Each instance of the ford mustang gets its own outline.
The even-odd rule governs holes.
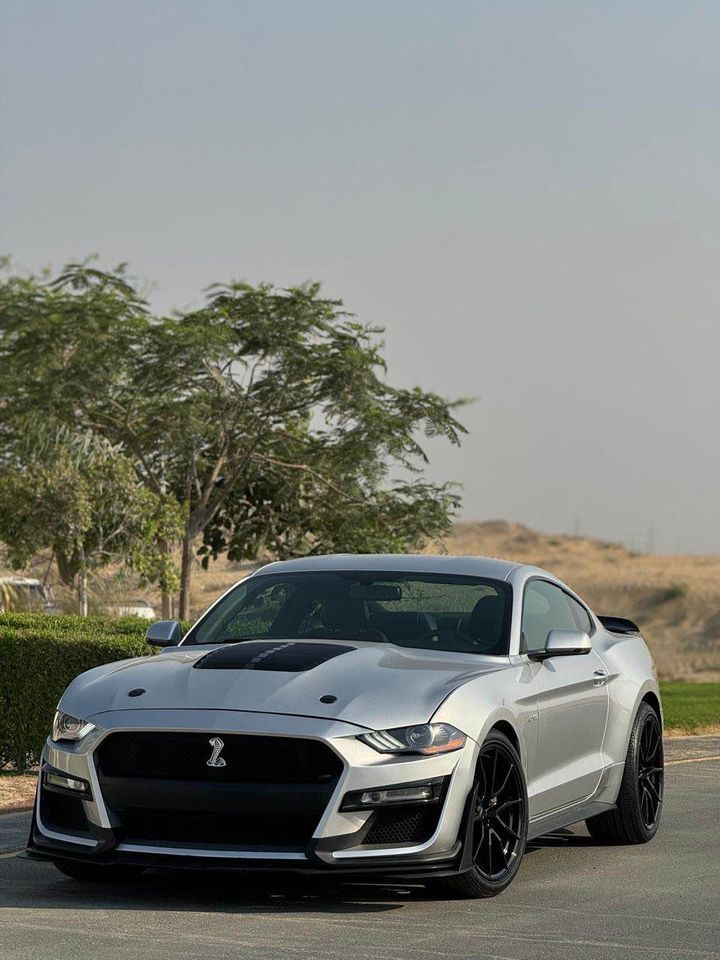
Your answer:
[[[487,897],[503,891],[516,876],[528,841],[582,820],[599,843],[646,843],[658,830],[663,800],[662,712],[653,661],[634,622],[595,615],[571,589],[542,569],[499,560],[469,557],[347,555],[269,563],[230,589],[183,636],[177,621],[151,624],[147,640],[164,649],[157,655],[103,665],[75,678],[61,699],[43,754],[28,855],[51,862],[72,878],[87,880],[131,875],[151,866],[301,871],[337,876],[429,881],[454,896]]]

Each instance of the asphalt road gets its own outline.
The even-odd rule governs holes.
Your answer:
[[[422,889],[372,886],[245,881],[226,875],[147,874],[132,885],[96,889],[64,878],[51,866],[17,859],[12,853],[0,853],[0,960],[224,960],[235,957],[256,960],[355,960],[429,960],[437,957],[527,960],[634,958],[641,960],[697,960],[720,957],[720,759],[685,762],[698,746],[677,742],[672,748],[663,825],[656,839],[646,846],[627,848],[595,846],[581,828],[533,844],[511,889],[495,900],[460,902],[434,899]],[[0,816],[0,848],[13,851],[24,843],[28,815]],[[706,756],[720,756],[720,738],[709,738],[700,750]]]

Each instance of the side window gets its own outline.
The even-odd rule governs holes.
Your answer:
[[[593,625],[590,617],[585,608],[571,597],[567,595],[567,599],[574,616],[577,625],[577,629],[584,631],[589,634],[592,633]]]
[[[533,580],[528,583],[525,588],[523,603],[521,652],[526,652],[544,649],[548,634],[553,629],[578,630],[577,624],[569,603],[569,597],[559,588],[545,581]]]

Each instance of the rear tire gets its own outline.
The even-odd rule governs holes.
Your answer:
[[[54,866],[64,875],[83,882],[100,883],[125,882],[136,879],[143,872],[143,868],[129,865],[106,865],[73,861],[54,861]]]
[[[644,702],[640,706],[633,725],[620,788],[615,809],[586,820],[586,825],[592,837],[603,843],[614,844],[635,844],[649,842],[658,830],[662,811],[664,778],[662,731],[659,716],[648,703]]]
[[[526,845],[528,825],[527,787],[520,757],[510,740],[500,731],[492,730],[480,750],[470,806],[471,823],[466,831],[466,842],[472,845],[473,866],[468,870],[458,875],[436,879],[433,885],[437,891],[455,898],[490,898],[504,891],[513,880],[520,866]]]

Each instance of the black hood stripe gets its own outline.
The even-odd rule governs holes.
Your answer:
[[[255,670],[287,672],[305,672],[333,658],[357,649],[351,646],[329,643],[316,643],[305,641],[243,641],[220,648],[207,654],[194,664],[194,669]]]

